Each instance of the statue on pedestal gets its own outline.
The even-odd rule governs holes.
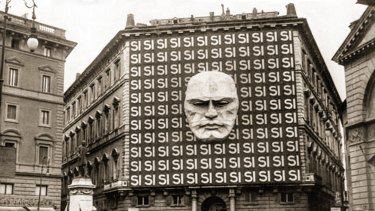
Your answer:
[[[80,170],[80,176],[85,177],[89,177],[87,167],[87,155],[89,154],[88,149],[85,143],[84,141],[79,147],[78,150],[78,166]]]

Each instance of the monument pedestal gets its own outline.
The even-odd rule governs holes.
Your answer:
[[[73,179],[72,183],[68,186],[69,192],[69,211],[92,211],[97,209],[93,206],[93,189],[96,187],[92,183],[91,179],[86,177],[78,177]]]

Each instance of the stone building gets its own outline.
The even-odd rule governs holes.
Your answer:
[[[348,157],[347,174],[348,182],[349,198],[351,210],[375,210],[375,198],[374,194],[375,188],[375,179],[374,175],[375,169],[375,125],[374,121],[375,117],[375,91],[374,87],[375,81],[375,53],[374,49],[375,37],[375,10],[374,6],[368,6],[360,18],[349,25],[351,29],[349,34],[332,59],[345,67],[346,89],[347,96],[346,103],[346,109],[344,114],[345,140],[347,140],[346,149]],[[372,1],[358,1],[370,5]]]
[[[73,178],[88,174],[96,186],[94,193],[94,204],[98,210],[238,210],[326,210],[341,206],[344,174],[341,150],[341,136],[338,126],[341,101],[333,82],[305,19],[297,17],[294,5],[289,4],[286,15],[281,15],[277,12],[260,12],[255,9],[250,13],[232,15],[228,9],[217,15],[211,12],[209,16],[152,20],[150,25],[135,24],[133,15],[129,15],[125,29],[119,31],[65,93],[65,116],[63,169],[63,204],[68,202],[67,188]],[[187,82],[191,76],[202,71],[222,71],[232,76],[236,83],[240,104],[236,125],[227,139],[213,143],[206,143],[196,139],[186,124],[183,107],[183,100]]]
[[[8,15],[7,28],[5,39],[3,82],[3,90],[1,96],[1,112],[0,129],[1,133],[0,146],[0,210],[23,210],[24,206],[35,211],[38,203],[43,210],[60,209],[61,187],[61,173],[63,125],[63,94],[64,66],[65,60],[76,44],[66,39],[64,30],[35,21],[36,33],[40,45],[32,53],[26,45],[26,41],[30,34],[30,29],[33,21],[25,18],[12,15]],[[5,13],[0,13],[0,25],[3,31]]]

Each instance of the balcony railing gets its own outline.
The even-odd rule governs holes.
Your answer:
[[[37,22],[35,22],[35,26],[37,30],[37,32],[52,35],[65,39],[65,30],[61,29],[51,26]],[[8,20],[7,24],[11,26],[13,25],[22,27],[28,30],[32,27],[32,20],[23,17],[17,16],[10,14],[8,14]],[[1,11],[0,14],[0,21],[4,23],[4,17],[5,13]],[[2,27],[1,23],[0,27]]]

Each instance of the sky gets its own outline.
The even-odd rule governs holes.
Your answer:
[[[147,23],[152,19],[177,18],[196,16],[208,16],[210,11],[217,15],[221,14],[221,4],[230,9],[232,14],[251,13],[254,7],[265,12],[277,11],[282,15],[286,14],[286,5],[294,2],[298,17],[307,19],[311,30],[342,99],[345,99],[344,68],[331,60],[333,56],[349,33],[349,24],[359,18],[366,9],[366,5],[356,4],[356,0],[34,0],[37,5],[36,12],[36,21],[66,30],[67,39],[78,43],[66,60],[64,89],[66,90],[74,81],[77,73],[83,72],[86,68],[96,57],[104,47],[116,34],[120,30],[125,29],[127,14],[134,14],[136,23]],[[11,0],[9,14],[22,15],[27,12],[31,18],[31,10],[25,7],[22,0]],[[4,11],[4,0],[0,4],[0,10]],[[31,0],[26,0],[31,4]]]

